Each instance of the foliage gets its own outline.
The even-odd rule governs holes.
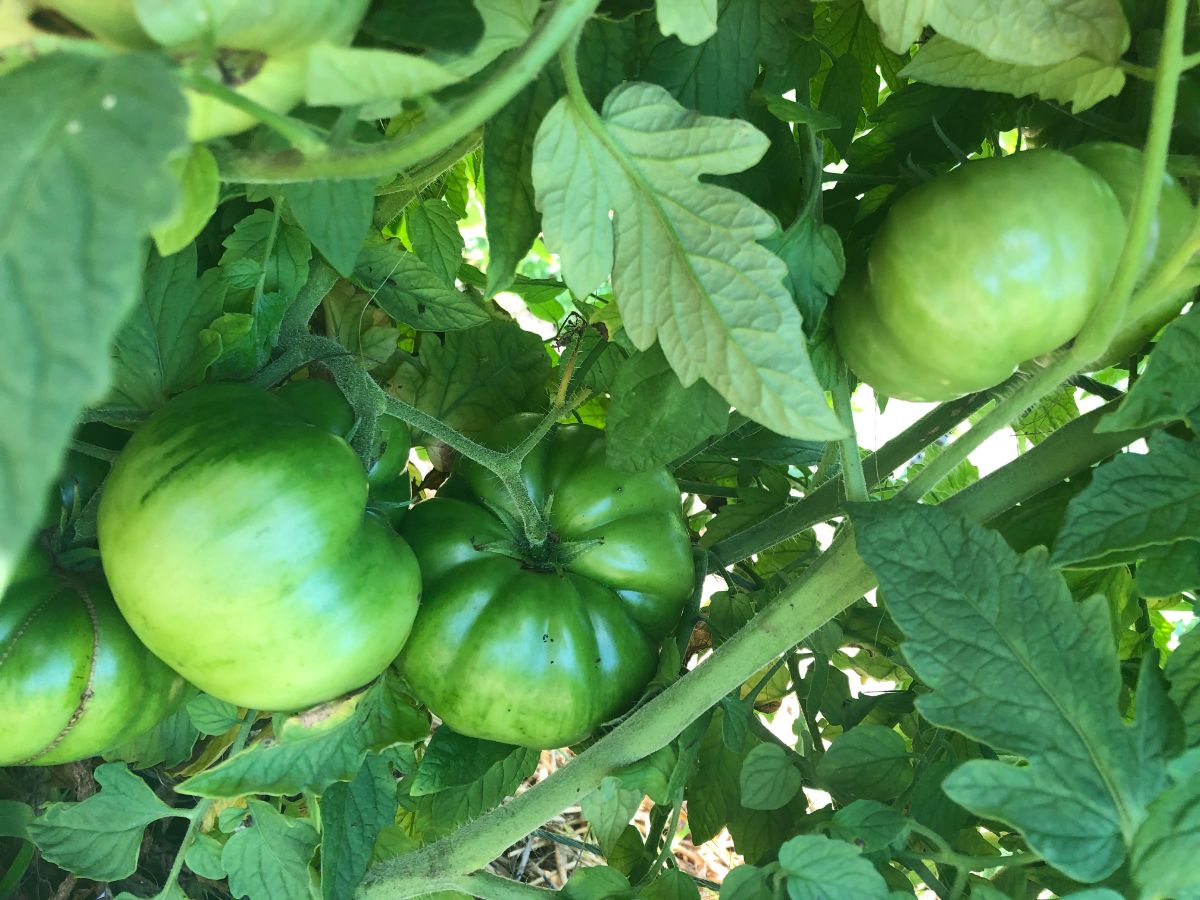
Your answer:
[[[568,808],[587,820],[586,864],[556,887],[565,898],[803,898],[1190,897],[1200,895],[1200,630],[1194,624],[1200,577],[1200,316],[1196,196],[1200,165],[1200,12],[1190,0],[439,0],[205,4],[0,0],[0,355],[0,709],[13,709],[0,744],[59,749],[41,765],[0,767],[0,900],[91,893],[120,898],[545,897],[505,852],[535,832],[572,845],[550,822]],[[672,851],[684,840],[731,842],[739,861],[717,886],[691,872]],[[425,591],[405,650],[417,568],[395,531],[412,539]],[[542,779],[543,746],[570,740],[570,760]],[[1025,184],[971,174],[1054,168]],[[103,669],[114,636],[134,674]],[[904,430],[877,447],[875,425],[899,416]],[[162,426],[210,397],[203,416]],[[35,611],[70,607],[50,629]],[[166,663],[198,683],[184,695]],[[59,705],[27,702],[30,682]]]

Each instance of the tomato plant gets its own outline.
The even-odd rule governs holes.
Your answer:
[[[463,465],[436,498],[414,507],[402,530],[418,557],[426,587],[421,608],[400,662],[406,678],[432,711],[458,732],[492,741],[551,748],[579,742],[603,722],[622,714],[640,696],[657,665],[659,644],[677,625],[694,580],[691,548],[680,510],[679,491],[669,473],[660,469],[631,474],[607,466],[602,431],[580,425],[560,427],[527,458],[520,472],[534,503],[546,510],[551,539],[541,548],[528,547],[514,504],[485,468]],[[537,424],[536,415],[507,418],[488,434],[488,443],[501,448],[516,446]]]
[[[1200,551],[1200,213],[1200,18],[1196,0],[921,0],[439,0],[0,1],[0,418],[0,722],[0,848],[0,897],[516,899],[558,893],[566,900],[1184,898],[1198,894]]]
[[[0,602],[0,711],[7,726],[0,738],[0,765],[52,765],[91,757],[137,737],[152,728],[187,697],[185,681],[154,657],[136,638],[121,617],[102,580],[55,573],[41,552],[31,550]]]
[[[139,638],[174,669],[219,699],[259,709],[293,710],[331,699],[376,677],[395,657],[409,634],[421,581],[411,550],[385,524],[365,515],[367,476],[345,440],[302,419],[287,403],[257,388],[218,384],[179,395],[147,421],[120,456],[107,483],[99,511],[99,541],[105,572],[120,608]],[[222,637],[240,631],[237,652]],[[251,660],[238,664],[238,654],[249,649]]]

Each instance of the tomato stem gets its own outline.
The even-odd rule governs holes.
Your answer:
[[[247,114],[277,133],[305,157],[315,157],[326,153],[330,148],[320,136],[303,122],[272,110],[219,82],[199,74],[182,69],[179,73],[181,81],[185,86],[198,93],[210,96],[222,103]]]

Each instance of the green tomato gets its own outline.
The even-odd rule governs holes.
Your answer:
[[[304,96],[308,62],[307,50],[253,60],[239,75],[233,89],[248,99],[275,112],[286,113],[299,103]],[[188,138],[195,143],[240,133],[259,124],[259,119],[212,96],[185,88],[184,92],[189,107]],[[221,74],[214,71],[213,76],[221,78]]]
[[[286,401],[300,418],[314,426],[348,440],[354,428],[355,420],[354,411],[336,386],[327,381],[317,378],[306,378],[289,381],[276,390],[276,396]]]
[[[412,550],[384,523],[366,515],[367,480],[358,457],[341,437],[305,421],[286,400],[246,385],[220,384],[198,388],[173,398],[141,427],[116,462],[101,498],[98,526],[101,555],[116,601],[135,632],[163,661],[208,693],[237,705],[264,710],[294,710],[332,699],[377,677],[395,658],[408,636],[419,598],[420,576]]]
[[[55,11],[90,33],[102,42],[123,49],[137,50],[154,48],[156,44],[141,27],[136,14],[134,0],[45,0],[38,5]]]
[[[1188,195],[1173,177],[1165,174],[1159,202],[1145,254],[1141,282],[1149,277],[1184,240],[1190,229],[1195,213]],[[1103,356],[1093,366],[1097,369],[1121,363],[1142,347],[1179,312],[1193,292],[1186,291],[1170,297],[1151,298],[1127,308],[1121,329]],[[1107,142],[1095,142],[1078,146],[1067,152],[1103,177],[1113,190],[1127,219],[1132,211],[1143,172],[1143,153],[1129,145]]]
[[[189,693],[188,685],[140,643],[122,618],[102,580],[56,574],[41,551],[31,550],[19,566],[14,581],[0,601],[0,720],[6,725],[0,732],[0,765],[52,765],[91,757],[143,734],[171,712]]]
[[[554,552],[548,559],[513,558],[512,545],[520,543],[514,503],[492,474],[465,460],[436,497],[411,509],[402,529],[421,563],[426,592],[412,634],[399,662],[416,695],[452,729],[473,737],[539,748],[559,747],[578,741],[634,704],[655,671],[661,643],[676,626],[693,587],[694,567],[677,486],[665,469],[633,474],[615,471],[606,465],[603,433],[588,426],[558,427],[527,457],[521,474],[536,504],[547,511]],[[482,440],[496,448],[513,447],[532,430],[539,417],[524,415],[505,420]]]
[[[1034,150],[999,158],[974,161],[918,187],[899,200],[887,216],[869,250],[865,272],[850,277],[832,307],[832,323],[844,359],[859,378],[882,393],[904,400],[942,401],[996,385],[1013,373],[1021,362],[1056,349],[1076,335],[1113,275],[1126,230],[1119,202],[1103,178],[1070,156],[1052,150]]]

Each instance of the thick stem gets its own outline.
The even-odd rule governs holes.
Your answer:
[[[554,56],[562,45],[592,14],[600,0],[559,0],[541,21],[528,42],[497,72],[466,98],[416,130],[379,143],[335,148],[319,157],[308,159],[294,150],[275,153],[226,154],[220,161],[221,179],[235,182],[280,183],[329,178],[374,178],[413,168],[451,146],[480,127],[504,107]]]
[[[530,790],[468,824],[449,837],[374,868],[361,896],[365,898],[402,898],[418,896],[450,874],[480,869],[498,854],[597,787],[603,777],[654,752],[674,739],[687,725],[769,662],[842,611],[874,586],[874,578],[856,552],[852,530],[847,527],[826,554],[712,655],[709,659],[634,712],[627,720],[567,765]],[[944,505],[976,521],[985,521],[1083,468],[1097,462],[1142,436],[1142,432],[1094,433],[1096,422],[1113,408],[1113,403],[1070,422],[1031,451],[949,499]]]
[[[854,427],[853,413],[851,404],[849,372],[843,367],[834,389],[833,396],[836,413],[848,429],[848,435],[839,442],[842,474],[845,485],[847,499],[853,502],[867,502],[868,492]]]

